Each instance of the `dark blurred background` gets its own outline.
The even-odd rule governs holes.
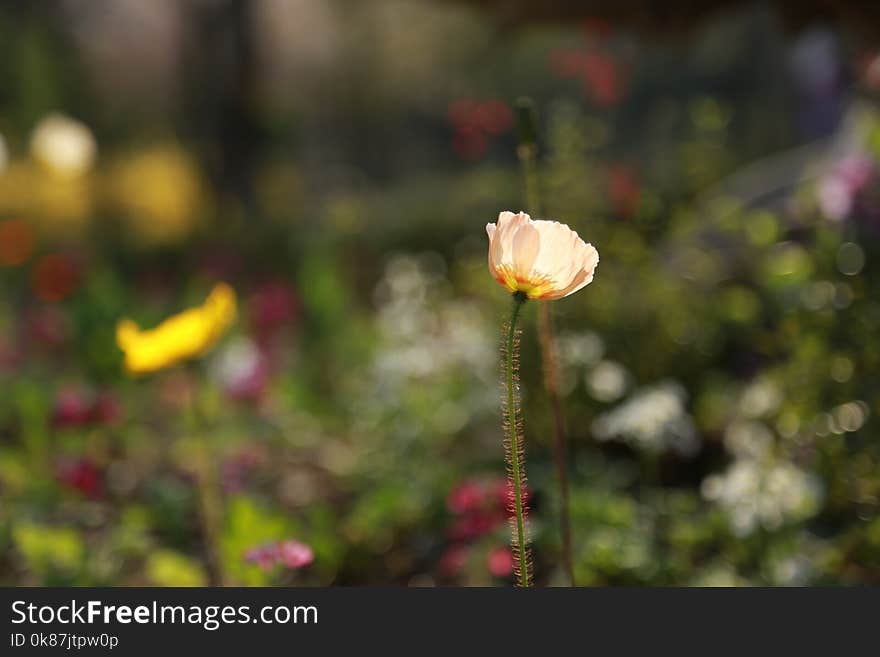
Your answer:
[[[511,584],[499,421],[498,340],[508,298],[487,273],[485,226],[502,210],[524,208],[511,105],[520,96],[533,98],[539,114],[539,186],[545,216],[568,223],[598,248],[602,259],[592,286],[555,304],[563,404],[569,428],[575,579],[581,585],[761,585],[880,584],[879,301],[876,294],[880,222],[880,56],[877,9],[865,3],[627,3],[359,0],[189,0],[172,4],[134,0],[64,0],[0,3],[0,584],[197,585],[217,580],[246,584]],[[197,364],[134,379],[125,375],[114,336],[117,320],[129,316],[146,327],[201,300],[219,279],[236,289],[240,315],[233,331]],[[522,350],[532,534],[538,584],[562,584],[549,407],[543,393],[533,307],[526,307]],[[195,468],[207,445],[217,472],[217,535],[201,530]]]

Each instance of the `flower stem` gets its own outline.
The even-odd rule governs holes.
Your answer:
[[[570,586],[575,586],[572,556],[572,547],[567,465],[566,430],[557,385],[557,369],[555,340],[552,317],[549,302],[540,302],[538,312],[539,334],[542,358],[544,387],[550,404],[554,430],[553,448],[559,492],[559,516],[563,566]],[[518,132],[518,143],[517,154],[521,169],[524,195],[527,211],[534,214],[540,213],[539,191],[537,169],[537,114],[533,101],[528,98],[519,98],[516,103]]]
[[[526,298],[522,293],[514,293],[506,345],[506,363],[505,380],[507,396],[506,402],[507,456],[509,463],[516,526],[515,539],[515,561],[517,568],[518,584],[522,587],[530,586],[529,558],[525,530],[525,515],[523,507],[523,484],[525,477],[524,460],[524,448],[519,429],[518,396],[517,392],[518,378],[516,371],[518,360],[517,356],[516,323],[521,308]]]
[[[563,566],[570,586],[575,586],[572,558],[572,548],[569,495],[567,469],[567,454],[565,422],[558,393],[556,353],[552,319],[548,303],[544,302],[539,305],[539,332],[542,356],[545,389],[550,403],[554,426],[554,459],[556,467],[559,490],[560,520],[560,528],[562,543],[562,556]]]
[[[226,580],[220,550],[220,544],[222,516],[222,498],[216,464],[213,457],[213,449],[207,433],[208,423],[199,396],[200,391],[196,389],[190,390],[190,408],[194,431],[196,435],[198,452],[195,467],[195,472],[199,512],[210,586],[226,586]]]

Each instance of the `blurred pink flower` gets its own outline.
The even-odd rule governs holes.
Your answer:
[[[488,555],[487,562],[487,566],[490,573],[495,577],[504,578],[508,577],[513,573],[514,567],[514,561],[512,553],[509,547],[504,546],[493,549]]]
[[[858,154],[852,154],[834,163],[818,183],[817,199],[821,212],[830,219],[838,221],[842,220],[849,216],[855,206],[859,192],[863,190],[874,176],[876,169],[874,163],[869,157]]]
[[[465,480],[453,488],[447,498],[447,506],[450,511],[455,514],[462,514],[480,509],[484,505],[486,497],[485,485],[481,482],[476,480]]]
[[[296,540],[290,539],[281,543],[279,547],[279,557],[282,563],[287,567],[293,569],[298,569],[311,564],[314,560],[314,554],[312,549],[308,546]]]
[[[276,566],[278,559],[278,550],[276,544],[269,544],[252,548],[246,551],[244,555],[244,560],[250,563],[257,565],[264,570],[270,570]]]
[[[481,511],[469,513],[454,520],[448,532],[449,537],[457,541],[469,541],[477,538],[490,532],[503,523],[504,514],[484,512]]]
[[[438,568],[441,575],[448,578],[453,578],[459,575],[467,563],[469,555],[469,547],[457,544],[448,547],[441,557],[438,564]]]
[[[245,561],[259,566],[264,570],[270,570],[278,565],[282,565],[290,569],[299,569],[310,565],[314,560],[314,552],[309,546],[294,539],[288,539],[280,542],[266,544],[252,548],[245,552],[244,557]]]

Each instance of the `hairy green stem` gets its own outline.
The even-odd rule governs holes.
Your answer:
[[[566,436],[564,417],[558,392],[555,338],[549,302],[539,302],[538,321],[545,390],[550,405],[554,431],[553,449],[559,492],[559,517],[563,567],[570,586],[575,585],[573,568],[567,457]],[[517,101],[518,131],[519,142],[517,152],[522,175],[524,199],[527,211],[536,215],[540,213],[540,199],[537,168],[537,113],[532,99],[522,98]]]
[[[522,499],[522,485],[524,477],[523,450],[518,429],[516,381],[515,367],[516,357],[516,321],[526,297],[520,293],[514,293],[506,346],[506,379],[507,405],[508,455],[510,462],[516,524],[516,540],[519,586],[526,587],[530,586],[529,563],[526,540],[524,513]]]

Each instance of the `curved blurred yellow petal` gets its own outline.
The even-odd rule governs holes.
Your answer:
[[[153,329],[141,330],[131,319],[123,319],[117,324],[116,337],[118,346],[123,351],[126,370],[133,374],[143,374],[167,368],[185,360],[203,355],[219,340],[235,319],[237,306],[234,290],[227,283],[218,283],[201,306],[188,309],[165,320]]]

